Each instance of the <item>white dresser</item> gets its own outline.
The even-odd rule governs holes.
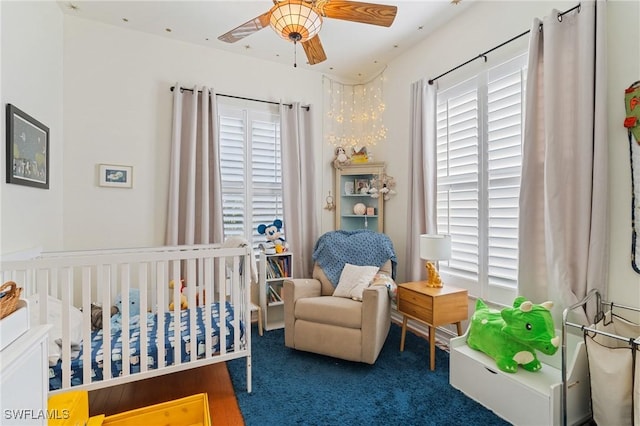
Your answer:
[[[517,373],[512,374],[503,372],[497,368],[494,360],[485,354],[470,348],[466,343],[467,333],[450,340],[450,384],[514,425],[563,425],[562,404],[562,385],[561,349],[552,358],[539,353],[538,357],[543,364],[542,369],[536,372],[530,372],[520,368]],[[567,344],[568,355],[567,366],[568,387],[567,400],[567,425],[581,424],[590,417],[590,390],[586,352],[581,336],[568,335]]]
[[[50,325],[42,325],[31,328],[3,349],[0,353],[0,425],[14,426],[31,425],[47,425],[48,375],[47,336]]]

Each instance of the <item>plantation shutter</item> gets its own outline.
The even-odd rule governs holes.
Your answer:
[[[252,154],[251,158],[252,170],[251,169],[253,187],[252,210],[252,226],[254,241],[265,241],[265,236],[257,233],[257,227],[261,224],[270,224],[277,218],[282,220],[283,214],[281,160],[280,135],[279,121],[270,120],[267,114],[259,114],[252,123]]]
[[[488,71],[487,94],[487,136],[488,228],[487,248],[488,258],[488,299],[510,303],[517,294],[518,256],[518,218],[519,194],[522,159],[522,137],[524,124],[525,62],[525,57],[520,57]]]
[[[448,282],[469,289],[470,293],[498,303],[510,304],[517,293],[518,257],[518,205],[521,164],[526,55],[522,55],[506,63],[493,68],[472,79],[437,93],[437,232],[450,234],[452,239],[451,260],[440,263],[440,270]]]
[[[254,246],[265,240],[264,236],[257,233],[258,224],[268,224],[277,218],[282,219],[283,212],[279,115],[260,111],[220,107],[219,112],[219,120],[221,155],[221,167],[223,202],[224,230],[225,237],[234,236],[242,236],[252,241]]]
[[[477,86],[477,81],[473,79],[437,95],[437,223],[438,233],[450,234],[452,239],[451,259],[447,262],[440,262],[440,271],[448,275],[456,276],[457,280],[464,282],[466,286],[477,286],[479,275],[479,172],[480,155],[479,150],[479,96]]]

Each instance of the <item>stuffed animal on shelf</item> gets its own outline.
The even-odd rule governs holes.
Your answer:
[[[272,254],[281,253],[287,251],[288,247],[282,233],[281,229],[283,224],[281,220],[275,219],[273,223],[268,225],[263,224],[259,225],[257,229],[259,234],[264,234],[268,242],[260,244],[260,249],[264,251],[267,254]]]
[[[367,163],[369,160],[367,149],[364,145],[363,147],[362,147],[358,150],[356,150],[354,146],[352,149],[351,162],[354,163]]]
[[[188,308],[188,303],[186,295],[182,294],[185,287],[185,283],[184,280],[180,280],[180,310],[184,310]],[[169,289],[173,290],[174,288],[174,280],[169,281]],[[174,310],[175,304],[174,306],[174,301],[172,300],[169,305],[169,310]],[[170,292],[171,298],[173,294],[173,291]]]
[[[343,166],[348,165],[352,162],[351,161],[347,154],[345,150],[342,146],[338,146],[335,150],[335,157],[333,161],[333,166],[337,169],[341,169]]]
[[[553,355],[558,349],[560,342],[560,337],[556,335],[552,316],[550,310],[553,305],[550,301],[539,304],[534,304],[520,295],[514,300],[512,308],[505,308],[500,311],[488,307],[481,299],[477,299],[475,311],[471,319],[467,341],[468,347],[485,353],[495,360],[497,367],[501,370],[508,373],[516,373],[519,364],[526,370],[534,372],[540,370],[542,366],[536,355],[536,350],[548,355]]]

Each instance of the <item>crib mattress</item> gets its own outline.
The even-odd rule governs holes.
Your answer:
[[[173,349],[176,330],[173,311],[164,313],[164,358],[166,363],[161,366],[175,364],[175,352],[180,353],[182,363],[191,361],[190,346],[190,309],[180,311],[180,347],[176,352]],[[91,382],[104,380],[103,365],[104,355],[102,330],[98,330],[92,333],[91,342]],[[158,359],[158,325],[157,316],[150,314],[147,318],[147,354],[148,370],[157,369],[159,364]],[[141,349],[140,332],[140,325],[129,328],[129,361],[130,375],[140,372],[141,365],[140,356]],[[111,377],[119,377],[123,369],[123,341],[122,330],[112,331],[111,346]],[[213,353],[220,353],[220,313],[219,304],[211,304],[211,320],[210,324],[212,348]],[[205,326],[204,322],[205,308],[201,306],[196,308],[197,352],[197,358],[202,358],[206,355],[205,346]],[[226,342],[226,350],[232,350],[235,337],[235,331],[233,327],[234,310],[230,302],[225,302]],[[78,355],[71,361],[71,386],[82,385],[84,363],[81,349]],[[49,367],[49,390],[62,389],[62,364],[60,360],[56,365]],[[240,322],[240,338],[244,337],[244,327]]]

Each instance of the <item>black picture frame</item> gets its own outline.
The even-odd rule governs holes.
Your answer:
[[[48,127],[12,104],[6,104],[6,182],[11,183],[45,189],[49,189],[50,140]]]

